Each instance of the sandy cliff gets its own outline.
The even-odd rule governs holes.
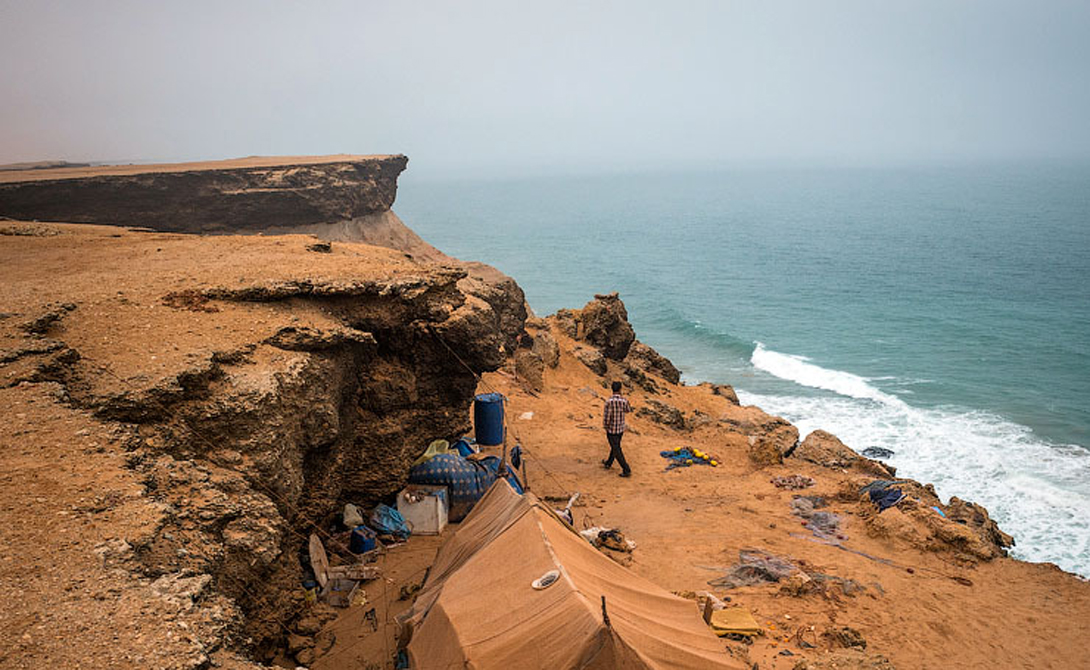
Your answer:
[[[458,267],[415,264],[399,252],[362,245],[338,245],[326,252],[309,237],[200,237],[75,225],[5,224],[0,234],[0,262],[5,268],[0,335],[0,390],[6,414],[3,455],[5,535],[4,590],[15,606],[6,610],[5,645],[16,668],[47,660],[63,664],[89,653],[100,654],[96,667],[120,667],[140,655],[157,667],[199,666],[207,654],[235,639],[257,653],[284,638],[279,622],[299,605],[297,551],[313,520],[325,520],[340,500],[376,501],[399,488],[420,445],[469,430],[467,409],[477,381],[458,359],[480,372],[502,365],[504,337],[492,306],[457,289],[466,272]],[[140,615],[128,608],[153,595],[161,580],[184,583],[186,607],[194,600],[223,602],[218,619],[192,631],[193,644],[155,650],[124,638],[111,644],[107,620]],[[59,626],[91,603],[98,623],[87,634],[101,646],[74,649]],[[176,624],[166,620],[145,623],[140,637],[155,641]],[[96,595],[109,574],[120,589],[103,603]],[[20,517],[28,503],[43,508],[31,518]],[[505,300],[522,307],[521,291]]]

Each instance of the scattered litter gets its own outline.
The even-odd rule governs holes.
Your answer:
[[[876,479],[861,487],[859,491],[860,495],[869,493],[876,490],[883,490],[891,486],[909,482],[909,480],[888,480]]]
[[[518,418],[521,420],[532,420],[534,416],[534,411],[528,411],[520,414]]]
[[[423,454],[413,461],[410,467],[415,467],[429,461],[436,456],[449,454],[451,450],[450,445],[446,440],[439,439],[431,442]]]
[[[762,628],[747,609],[740,607],[727,608],[709,611],[705,608],[705,620],[717,636],[722,637],[729,635],[738,635],[748,637],[752,637],[763,634]]]
[[[411,583],[413,584],[402,585],[399,591],[399,596],[398,600],[403,601],[408,600],[413,597],[416,593],[420,591],[422,587],[422,583]]]
[[[311,566],[317,581],[316,587],[307,588],[311,582],[304,582],[304,588],[308,590],[307,601],[311,598],[312,589],[317,590],[316,599],[336,607],[347,607],[358,599],[359,582],[378,578],[381,574],[378,568],[361,564],[354,564],[330,567],[327,553],[319,537],[312,533],[308,541],[308,550]]]
[[[401,540],[407,540],[411,532],[402,515],[395,509],[383,504],[378,504],[372,512],[370,518],[370,525],[381,535],[389,535]]]
[[[570,525],[574,526],[574,518],[571,509],[580,496],[580,492],[575,492],[568,500],[566,506],[562,509],[554,509],[555,512]]]
[[[313,605],[317,603],[318,593],[318,585],[316,581],[312,580],[304,580],[303,585],[306,604]]]
[[[327,572],[329,578],[347,579],[357,581],[366,581],[378,578],[381,574],[379,568],[373,566],[369,566],[358,564],[349,565],[330,567]]]
[[[800,568],[788,560],[757,549],[742,549],[739,553],[739,563],[731,567],[727,575],[706,582],[711,586],[728,589],[757,584],[778,582],[796,573],[800,572]]]
[[[778,488],[784,489],[795,490],[807,488],[812,486],[816,483],[813,478],[797,474],[787,476],[777,476],[769,481]]]
[[[840,531],[841,516],[831,512],[815,511],[820,508],[825,507],[826,503],[823,498],[815,496],[795,496],[791,502],[792,513],[804,520],[803,525],[809,529],[815,536],[827,539],[846,539]]]
[[[551,570],[532,582],[532,587],[536,590],[542,590],[550,586],[558,580],[560,575],[559,571],[555,570]]]
[[[363,607],[367,606],[368,602],[366,591],[361,588],[355,588],[350,599],[350,607]]]
[[[356,505],[349,503],[347,503],[344,507],[342,518],[344,526],[348,528],[354,528],[363,524],[364,522],[362,513]]]
[[[941,516],[946,519],[946,515],[939,507],[935,506],[931,506],[931,509],[935,511]]]
[[[604,548],[628,553],[634,550],[637,546],[635,542],[627,539],[622,532],[616,529],[595,526],[586,530],[580,531],[580,535],[597,548]]]
[[[718,457],[712,454],[690,447],[686,446],[660,452],[661,457],[666,458],[670,460],[665,469],[667,471],[681,467],[687,467],[694,464],[710,465],[714,467],[718,466],[720,461]]]
[[[362,523],[362,517],[360,522],[351,532],[349,543],[349,551],[354,554],[364,554],[377,548],[377,538],[375,532]]]
[[[878,507],[879,513],[900,503],[906,496],[900,489],[889,487],[882,489],[872,490],[868,493],[870,500]]]

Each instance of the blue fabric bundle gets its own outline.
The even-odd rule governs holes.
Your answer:
[[[411,532],[402,515],[395,509],[383,504],[378,504],[371,514],[370,519],[371,526],[380,534],[387,535],[391,535],[403,540],[408,538]]]
[[[494,455],[483,459],[470,461],[457,454],[440,454],[423,463],[411,468],[408,481],[413,484],[439,486],[447,486],[450,492],[450,505],[447,518],[454,523],[464,518],[497,478],[500,459]],[[507,479],[514,489],[521,494],[523,489],[514,472],[509,469]]]
[[[905,495],[899,488],[891,488],[877,489],[870,490],[868,494],[871,500],[878,507],[879,513],[895,505],[903,499]]]

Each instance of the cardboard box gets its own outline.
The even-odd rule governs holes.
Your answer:
[[[397,510],[409,524],[414,534],[423,535],[439,535],[447,524],[449,508],[449,495],[446,486],[434,486],[410,485],[399,493],[397,499]]]

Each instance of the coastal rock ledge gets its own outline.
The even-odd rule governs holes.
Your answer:
[[[317,157],[261,157],[196,163],[102,166],[0,171],[0,216],[12,219],[135,226],[166,232],[213,234],[310,233],[331,240],[361,241],[394,248],[424,244],[390,212],[396,197],[398,177],[409,163],[405,155],[374,156],[334,155]]]

